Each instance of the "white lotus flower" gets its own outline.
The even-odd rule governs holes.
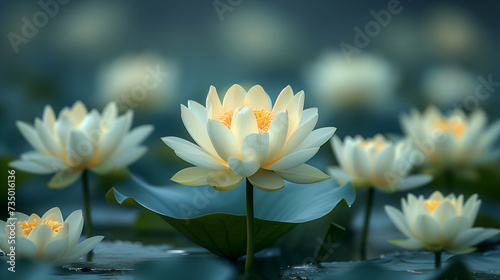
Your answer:
[[[396,91],[396,87],[399,79],[398,74],[390,63],[377,56],[367,54],[363,54],[352,56],[348,59],[341,53],[329,51],[322,54],[306,73],[306,79],[311,87],[314,94],[325,108],[335,109],[363,108],[376,109],[385,108],[393,104]]]
[[[500,150],[493,150],[493,145],[500,133],[500,121],[497,121],[488,128],[486,127],[487,121],[487,117],[483,110],[476,110],[468,118],[462,110],[454,110],[452,114],[446,117],[435,107],[430,107],[422,114],[414,109],[409,115],[403,114],[400,120],[405,133],[424,154],[427,165],[437,170],[446,169],[460,169],[490,163],[500,158]]]
[[[256,187],[262,190],[273,191],[282,188],[284,184],[283,179],[297,183],[308,183],[319,182],[330,177],[313,167],[304,163],[315,155],[321,145],[330,139],[336,128],[322,128],[313,131],[318,119],[317,108],[303,110],[304,100],[304,91],[294,95],[290,86],[283,89],[273,107],[269,97],[260,85],[254,86],[247,93],[240,85],[234,85],[227,91],[222,104],[214,87],[210,88],[205,107],[193,101],[188,101],[188,107],[181,105],[183,123],[191,136],[198,145],[177,137],[165,137],[161,139],[175,151],[180,158],[196,166],[184,169],[173,176],[172,180],[185,185],[201,185],[208,184],[218,190],[232,190],[246,177]]]
[[[34,127],[22,121],[16,122],[17,126],[22,134],[35,150],[21,155],[21,159],[10,163],[11,167],[31,173],[42,174],[57,173],[47,185],[53,188],[59,188],[67,186],[77,180],[86,168],[100,174],[105,174],[125,167],[139,159],[148,150],[141,143],[153,130],[152,125],[143,125],[130,131],[133,117],[133,113],[130,109],[125,115],[118,116],[116,103],[108,103],[101,115],[95,108],[88,113],[84,104],[78,101],[70,108],[65,107],[60,113],[57,119],[51,106],[47,105],[44,111],[43,119],[36,118]]]
[[[402,140],[397,143],[392,143],[379,134],[372,139],[364,139],[360,136],[353,137],[345,137],[343,144],[339,137],[334,136],[331,141],[337,160],[341,167],[330,167],[328,170],[333,179],[341,183],[349,181],[356,187],[374,187],[384,192],[405,191],[425,184],[432,180],[432,176],[421,174],[408,176],[411,166],[409,159],[409,155],[412,150],[407,142]]]
[[[81,234],[84,222],[81,210],[74,211],[64,220],[59,207],[54,207],[46,212],[41,218],[36,213],[29,216],[17,211],[14,216],[6,221],[0,221],[0,248],[8,255],[11,251],[10,246],[15,247],[15,257],[19,258],[51,262],[56,265],[63,265],[71,263],[75,261],[92,250],[105,236],[95,236],[87,239],[77,244]],[[11,232],[15,232],[15,243],[8,243]]]
[[[489,229],[477,227],[472,227],[476,218],[481,203],[476,194],[472,196],[463,204],[464,199],[463,195],[456,197],[453,193],[444,198],[440,192],[436,191],[427,200],[422,196],[417,197],[409,193],[407,199],[401,198],[403,213],[391,206],[385,205],[385,211],[394,224],[408,239],[404,240],[391,240],[390,242],[398,246],[408,249],[414,250],[425,249],[431,251],[446,251],[453,254],[461,254],[471,252],[475,250],[474,246],[487,239],[492,237],[500,232],[498,229]]]

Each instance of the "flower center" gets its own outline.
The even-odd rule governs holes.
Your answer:
[[[442,120],[437,120],[434,125],[435,129],[439,132],[451,132],[454,136],[458,138],[463,136],[465,132],[465,123],[460,119],[450,119],[448,120],[444,119],[440,119]]]
[[[435,200],[427,200],[426,199],[425,204],[430,212],[432,212],[439,206],[440,202],[441,201]]]
[[[266,132],[267,132],[271,123],[275,116],[276,115],[272,113],[264,110],[265,109],[252,109],[253,112],[255,116],[259,133]],[[227,110],[217,119],[223,124],[230,129],[231,129],[231,124],[234,112],[233,110]]]
[[[365,149],[372,145],[376,148],[377,151],[381,151],[385,146],[385,143],[383,143],[372,141],[363,141],[362,144],[363,148]]]
[[[23,231],[26,237],[27,236],[28,236],[34,228],[42,224],[46,224],[47,225],[56,233],[57,233],[62,229],[63,225],[64,224],[55,221],[49,220],[47,220],[43,219],[40,223],[38,219],[33,219],[35,220],[31,223],[27,222],[29,221],[22,222],[18,222],[19,225]]]

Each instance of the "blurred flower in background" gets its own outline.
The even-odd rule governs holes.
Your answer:
[[[443,115],[436,107],[430,107],[422,113],[414,109],[408,114],[403,114],[400,120],[405,133],[422,152],[425,157],[425,165],[434,173],[442,171],[451,170],[458,171],[462,173],[480,165],[492,163],[500,158],[500,150],[494,148],[494,144],[500,134],[500,119],[487,128],[487,116],[483,110],[476,110],[468,116],[461,110],[455,110],[448,116]]]
[[[430,104],[434,104],[442,106],[449,106],[459,102],[463,102],[466,97],[474,94],[478,82],[474,74],[464,69],[454,66],[442,66],[430,69],[425,74],[422,83],[423,93],[426,99]]]
[[[404,140],[394,143],[387,140],[380,134],[371,139],[365,139],[360,136],[353,137],[346,137],[343,143],[338,136],[333,136],[331,144],[341,168],[331,166],[328,170],[333,179],[342,184],[350,180],[355,187],[373,187],[383,192],[389,192],[404,191],[424,185],[432,180],[431,176],[422,174],[416,175],[408,175],[412,167],[409,156],[412,149],[411,144]]]
[[[352,57],[350,62],[339,52],[327,51],[320,55],[316,62],[305,73],[306,79],[315,97],[324,107],[334,111],[364,108],[372,110],[382,110],[394,104],[399,75],[389,62],[377,56],[367,53],[363,53]]]
[[[444,250],[453,254],[460,254],[469,253],[475,250],[474,246],[500,233],[500,229],[493,229],[477,227],[473,227],[478,212],[481,205],[481,201],[476,194],[472,196],[464,203],[464,199],[463,195],[456,197],[453,193],[445,197],[439,192],[435,191],[427,200],[422,196],[417,197],[412,194],[408,194],[407,199],[402,198],[402,212],[391,206],[385,205],[385,211],[394,224],[408,239],[404,240],[391,240],[390,242],[405,249],[416,250],[425,249],[431,251],[440,251]]]
[[[99,174],[104,174],[124,168],[137,160],[145,154],[148,149],[140,144],[153,130],[152,125],[142,125],[130,131],[134,113],[130,110],[125,114],[118,117],[118,110],[115,103],[110,103],[106,106],[101,115],[95,108],[89,112],[83,103],[77,101],[71,108],[67,107],[62,109],[57,119],[51,106],[47,105],[44,110],[43,119],[36,118],[34,127],[22,121],[17,122],[18,129],[35,150],[21,155],[21,159],[10,163],[11,167],[31,173],[40,174],[57,173],[47,185],[52,188],[62,188],[74,183],[82,174],[84,170],[89,169]]]
[[[144,52],[146,53],[124,55],[117,58],[113,61],[102,66],[98,75],[98,81],[97,98],[100,104],[105,104],[111,101],[116,102],[119,108],[130,108],[134,109],[161,112],[173,107],[177,102],[179,95],[177,91],[178,67],[173,61],[168,61],[157,53],[151,52]]]

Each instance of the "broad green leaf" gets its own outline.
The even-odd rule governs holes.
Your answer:
[[[181,185],[159,186],[152,186],[132,175],[131,179],[120,183],[109,191],[107,195],[108,201],[125,205],[138,206],[158,214],[180,232],[192,241],[219,255],[232,259],[245,255],[246,245],[245,186],[241,185],[233,190],[225,192],[216,191],[209,186],[194,187]],[[332,181],[328,180],[316,184],[304,185],[289,183],[282,189],[274,192],[267,192],[254,189],[255,216],[255,234],[256,252],[271,245],[278,239],[297,224],[314,220],[322,217],[332,211],[335,206],[343,199],[349,204],[353,204],[355,197],[355,190],[349,183],[340,187]]]

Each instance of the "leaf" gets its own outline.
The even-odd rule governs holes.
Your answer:
[[[189,239],[214,253],[231,259],[235,259],[246,254],[245,186],[239,186],[233,190],[225,192],[216,191],[209,186],[195,187],[179,185],[161,186],[151,186],[133,175],[131,179],[122,182],[110,190],[106,196],[109,202],[125,205],[138,206],[158,214]],[[256,252],[269,246],[296,225],[320,218],[332,211],[335,206],[343,199],[349,204],[353,204],[355,197],[355,191],[350,183],[338,188],[333,181],[325,181],[316,184],[304,185],[289,183],[283,189],[273,192],[267,192],[254,189],[255,216],[255,240]]]

